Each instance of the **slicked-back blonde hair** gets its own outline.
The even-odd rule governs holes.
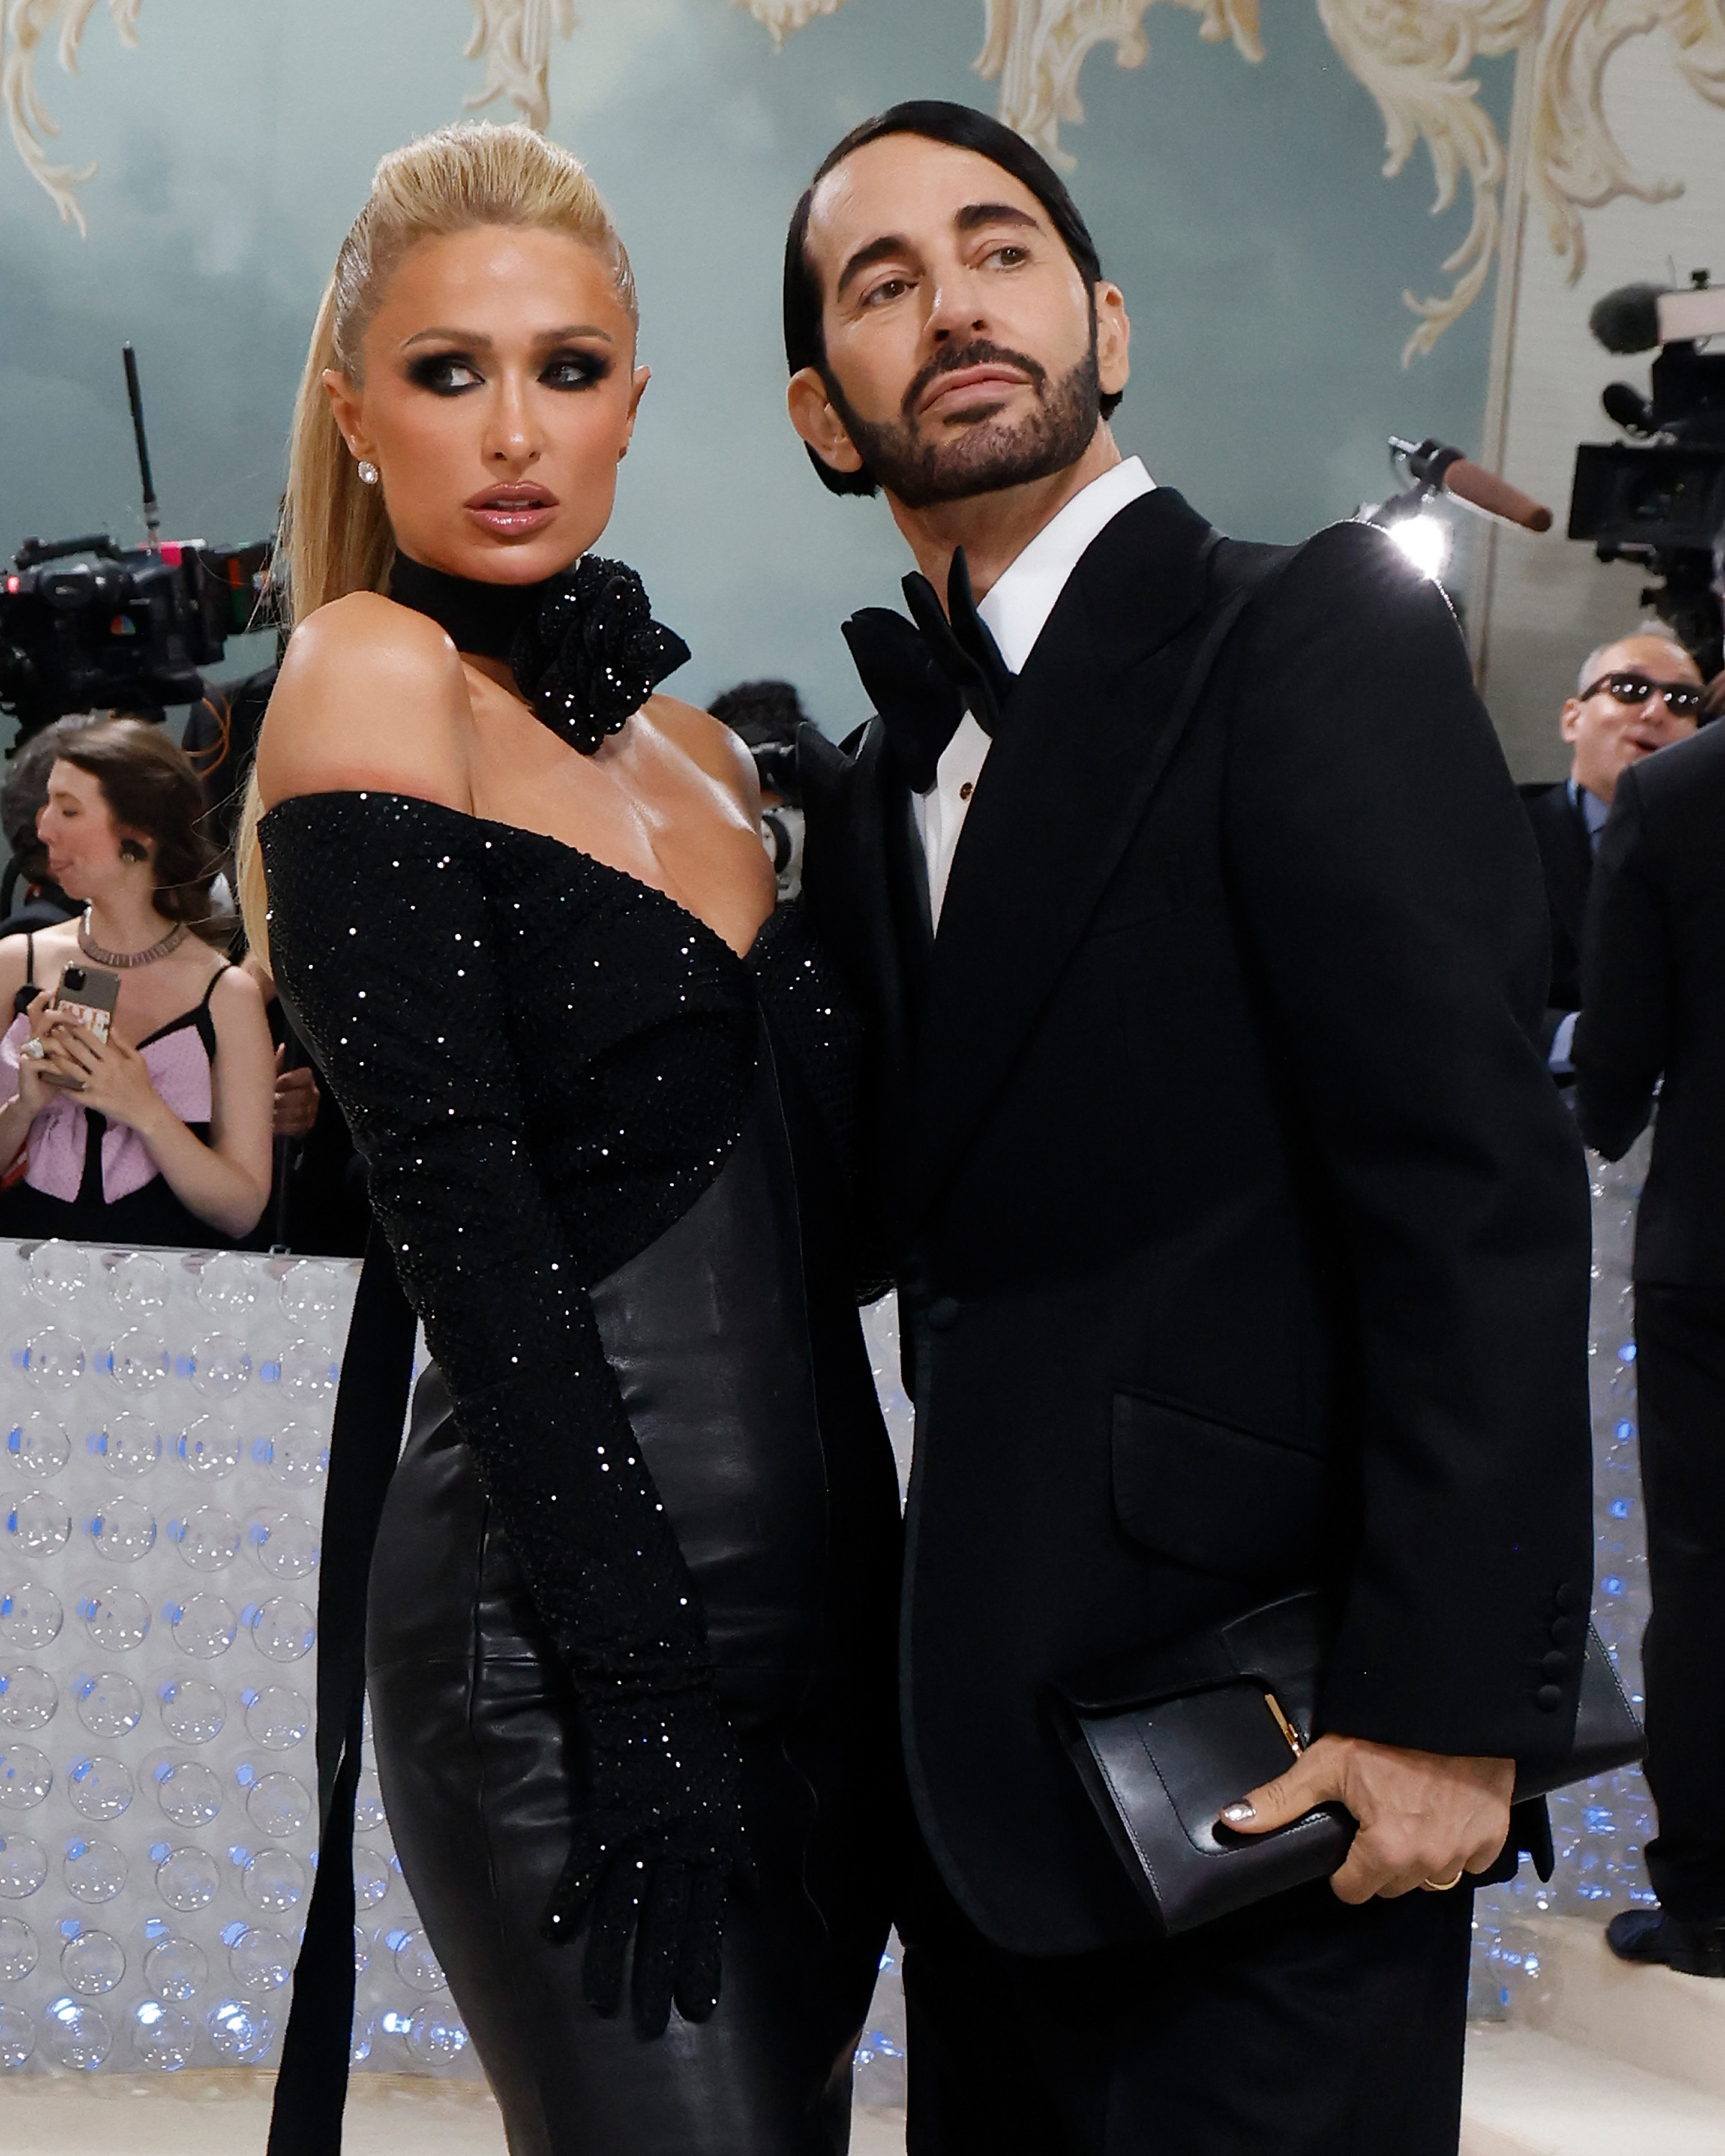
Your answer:
[[[593,249],[611,269],[620,303],[638,326],[639,309],[632,269],[609,213],[579,159],[521,123],[466,122],[444,127],[385,156],[377,168],[368,199],[343,242],[316,317],[292,419],[287,487],[274,569],[284,613],[295,625],[327,603],[356,591],[386,589],[396,547],[380,487],[365,485],[333,416],[323,380],[326,370],[343,372],[357,387],[364,382],[364,336],[393,276],[408,252],[420,242],[486,225],[562,233]],[[260,956],[266,954],[266,894],[255,832],[260,803],[253,777],[238,844],[240,894],[249,939]]]

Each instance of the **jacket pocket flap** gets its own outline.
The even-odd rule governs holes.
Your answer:
[[[1120,1394],[1114,1398],[1111,1466],[1115,1510],[1124,1532],[1141,1546],[1180,1565],[1224,1577],[1252,1579],[1309,1573],[1313,1540],[1321,1530],[1326,1477],[1323,1463],[1314,1455],[1167,1402],[1140,1394]]]

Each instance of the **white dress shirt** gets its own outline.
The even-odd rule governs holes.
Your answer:
[[[991,632],[1008,669],[1021,673],[1070,575],[1091,543],[1123,508],[1155,486],[1141,459],[1133,456],[1111,468],[1075,495],[1022,551],[978,604],[978,613]],[[990,738],[968,710],[938,762],[934,786],[911,799],[927,873],[932,919],[937,928],[965,816],[991,745]]]

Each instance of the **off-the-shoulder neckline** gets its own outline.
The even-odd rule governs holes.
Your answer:
[[[461,810],[426,798],[382,788],[336,788],[288,796],[262,814],[259,829],[284,811],[320,801],[400,803],[455,820],[479,832],[498,832],[509,839],[541,843],[575,859],[586,867],[662,903],[710,941],[728,959],[740,965],[746,964],[747,954],[739,954],[716,930],[667,891],[556,836]]]

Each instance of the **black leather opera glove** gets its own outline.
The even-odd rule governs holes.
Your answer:
[[[403,795],[343,793],[298,798],[274,808],[259,826],[270,894],[271,963],[297,1025],[350,1122],[401,1280],[449,1387],[455,1415],[536,1604],[569,1670],[590,1752],[589,1804],[547,1924],[551,1937],[571,1936],[588,1917],[588,1995],[602,2012],[618,2010],[626,1946],[637,1938],[635,2003],[644,2028],[663,2030],[672,1995],[694,2016],[716,2002],[725,1891],[742,1845],[735,1741],[716,1702],[699,1600],[606,1359],[586,1286],[618,1263],[616,1220],[586,1235],[576,1173],[554,1194],[537,1165],[588,1074],[578,1067],[549,1072],[531,1007],[547,995],[544,952],[531,955],[522,913],[577,912],[583,857],[539,839]],[[529,1111],[522,1058],[537,1053],[541,1107]],[[631,952],[598,936],[627,991]],[[617,895],[599,885],[588,907],[589,931]]]

